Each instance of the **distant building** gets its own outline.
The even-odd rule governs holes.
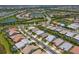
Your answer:
[[[46,33],[44,33],[40,35],[42,38],[45,38],[49,35]]]
[[[43,14],[39,13],[31,13],[30,16],[32,18],[43,18]]]

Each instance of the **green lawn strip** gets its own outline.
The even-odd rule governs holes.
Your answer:
[[[0,40],[1,44],[5,47],[6,53],[9,54],[11,53],[10,45],[6,39],[4,37],[4,33],[0,33]]]
[[[30,21],[26,21],[29,23],[32,22],[34,23],[35,22],[39,22],[46,21],[48,20],[40,19],[34,19]]]
[[[66,25],[68,25],[72,23],[72,21],[61,19],[57,19],[53,21],[56,21],[54,22],[62,23]]]
[[[79,46],[79,42],[77,41],[76,40],[76,39],[69,37],[58,32],[53,30],[48,29],[42,26],[37,26],[40,30],[44,30],[44,31],[57,36],[63,39],[64,40],[69,42],[73,44],[74,45],[75,45]]]

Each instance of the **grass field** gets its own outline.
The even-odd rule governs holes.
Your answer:
[[[3,27],[2,26],[0,27],[0,43],[5,48],[5,51],[4,52],[5,52],[5,54],[19,54],[20,52],[19,50],[13,51],[12,47],[13,47],[14,43],[10,38],[8,38],[6,32],[3,31],[7,28],[15,25],[11,25],[11,26],[5,26]],[[6,51],[6,52],[5,52]]]
[[[0,42],[4,47],[6,51],[7,54],[10,54],[11,52],[10,45],[6,39],[4,37],[4,33],[1,33],[0,31]]]
[[[0,54],[2,54],[6,53],[6,51],[3,45],[0,43]]]

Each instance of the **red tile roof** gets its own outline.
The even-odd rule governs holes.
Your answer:
[[[22,34],[18,34],[10,37],[12,38],[14,42],[17,42],[24,38],[25,38]]]
[[[75,54],[79,54],[79,46],[76,46],[74,47],[69,51]]]
[[[13,27],[9,28],[9,31],[16,31],[18,29],[16,27]]]

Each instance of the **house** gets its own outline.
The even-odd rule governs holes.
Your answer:
[[[65,24],[61,23],[60,22],[60,26],[65,26]]]
[[[41,50],[42,49],[39,49],[35,51],[31,54],[48,54],[46,52]]]
[[[52,42],[57,46],[58,46],[64,42],[64,40],[60,38],[58,38],[53,41]]]
[[[30,30],[36,27],[31,26],[33,27],[28,27],[28,30]]]
[[[42,22],[38,24],[44,26],[48,26],[46,24],[48,23],[46,22]]]
[[[40,35],[42,38],[45,38],[49,35],[46,33],[44,33]]]
[[[29,39],[23,39],[19,42],[15,43],[15,46],[19,49],[21,49],[25,47],[26,45],[26,43],[27,45],[29,41],[27,40]]]
[[[63,29],[63,30],[58,33],[65,34],[70,31],[66,29]]]
[[[15,42],[18,42],[24,38],[26,38],[21,34],[17,34],[9,37]]]
[[[75,54],[79,54],[79,46],[75,46],[69,51]]]
[[[31,42],[26,38],[22,39],[21,42],[23,42],[25,45],[27,43],[28,44]]]
[[[53,30],[56,30],[58,28],[56,27],[53,27],[49,29]]]
[[[79,42],[79,34],[77,34],[74,38]]]
[[[48,54],[48,53],[44,51],[44,52],[41,53],[43,54]]]
[[[49,24],[52,26],[54,26],[54,24]]]
[[[44,33],[44,31],[39,30],[35,32],[37,35],[40,35]]]
[[[28,45],[26,46],[22,49],[21,50],[22,53],[27,54],[31,52],[31,51],[40,47],[32,45]]]
[[[46,28],[50,28],[49,29],[53,27],[54,26],[49,26]]]
[[[56,38],[54,35],[48,35],[45,39],[50,42]]]
[[[38,28],[34,28],[30,30],[32,30],[32,32],[35,32],[39,30]]]
[[[16,31],[17,31],[17,28],[15,27],[11,27],[7,30],[9,31],[13,31],[11,30]]]
[[[79,19],[75,19],[77,20],[74,20],[74,23],[79,23]]]
[[[71,48],[72,48],[73,45],[72,44],[68,42],[64,42],[63,44],[58,47],[61,49],[67,51]]]
[[[68,27],[74,29],[78,29],[79,27],[79,23],[73,23],[69,25],[68,26]]]
[[[22,20],[25,19],[29,20],[27,19],[32,19],[30,17],[30,13],[22,13],[15,16],[20,19]]]
[[[39,49],[33,52],[31,53],[34,54],[42,54],[42,53],[41,49]]]
[[[46,27],[52,30],[54,30],[58,27],[54,26],[50,25],[52,26],[50,26]]]
[[[58,27],[57,29],[56,27],[56,31],[60,32],[61,31],[64,29],[62,27]]]
[[[19,34],[21,32],[17,31],[12,31],[8,32],[9,36],[11,36],[15,34]]]
[[[9,28],[7,32],[8,32],[9,35],[11,35],[15,34],[20,33],[19,30],[18,32],[16,27],[12,27],[10,28]]]
[[[75,32],[68,32],[67,31],[66,36],[72,37],[76,34],[78,33]]]

